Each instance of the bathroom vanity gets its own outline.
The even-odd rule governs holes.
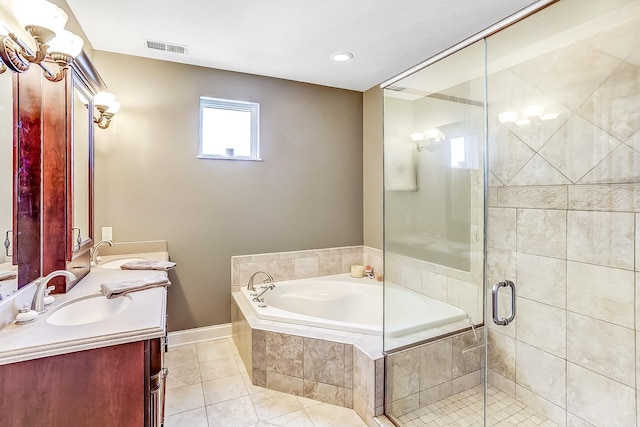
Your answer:
[[[7,322],[7,315],[0,312],[0,426],[161,426],[163,417],[164,381],[167,372],[163,368],[164,343],[166,334],[166,288],[158,287],[107,300],[100,292],[100,284],[166,274],[166,272],[119,270],[117,259],[142,258],[142,254],[105,256],[102,264],[110,268],[93,267],[90,273],[69,292],[56,296],[56,302],[34,322],[22,325]],[[2,306],[9,304],[12,308],[32,299],[35,288],[33,282],[2,302]],[[145,259],[167,259],[166,252],[144,253]],[[71,307],[75,314],[66,318],[54,315]],[[117,304],[115,309],[104,308],[113,301]]]

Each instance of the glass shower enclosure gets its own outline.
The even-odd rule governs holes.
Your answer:
[[[399,426],[533,425],[556,426],[637,426],[640,374],[636,343],[640,343],[640,304],[636,302],[640,244],[640,129],[640,0],[562,0],[540,2],[472,39],[386,83],[384,87],[385,273],[384,331],[386,415]]]

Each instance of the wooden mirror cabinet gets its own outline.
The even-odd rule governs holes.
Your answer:
[[[14,135],[15,175],[17,181],[15,195],[15,232],[14,245],[19,267],[19,287],[55,270],[68,269],[79,279],[68,283],[62,277],[53,279],[50,283],[55,287],[54,293],[66,292],[90,271],[90,253],[93,243],[93,162],[94,156],[93,95],[107,87],[84,52],[76,58],[62,82],[50,82],[42,75],[42,71],[36,67],[16,76],[14,82],[16,131]]]

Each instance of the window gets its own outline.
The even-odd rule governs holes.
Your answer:
[[[200,97],[200,125],[199,158],[212,159],[260,160],[259,155],[259,104],[255,103],[221,99]]]
[[[478,169],[478,147],[477,138],[472,136],[468,136],[466,137],[456,137],[450,139],[450,164],[452,168],[467,169]]]

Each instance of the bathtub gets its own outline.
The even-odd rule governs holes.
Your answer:
[[[241,290],[243,298],[248,302],[256,316],[261,319],[343,331],[376,335],[383,335],[383,284],[367,278],[352,278],[348,273],[307,279],[276,282],[276,288],[267,291],[263,296],[266,307],[259,307],[244,285]],[[391,337],[398,337],[418,331],[442,325],[467,318],[465,312],[458,308],[402,287],[390,282],[385,282],[388,315],[389,321],[384,335]],[[255,285],[258,292],[262,290],[262,285]]]

